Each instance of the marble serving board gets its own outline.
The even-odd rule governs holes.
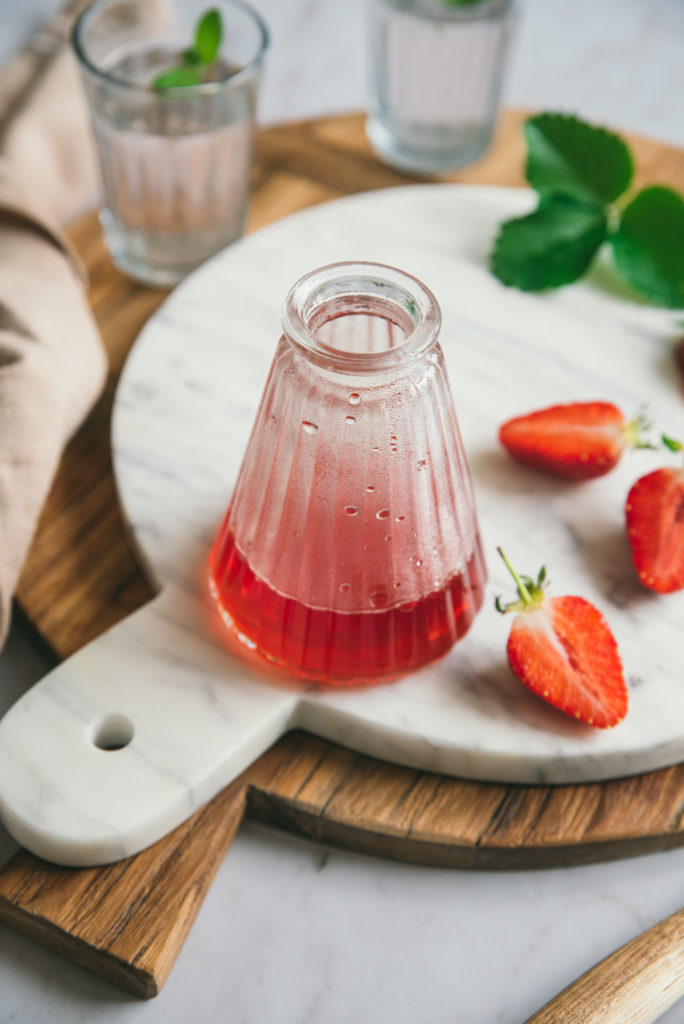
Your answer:
[[[116,398],[113,433],[116,478],[134,542],[160,592],[154,601],[65,662],[22,698],[0,723],[0,808],[3,822],[21,843],[44,858],[75,865],[103,863],[136,853],[186,818],[293,726],[393,762],[475,779],[525,783],[587,782],[646,771],[679,761],[684,753],[684,693],[680,634],[684,613],[684,594],[658,597],[642,589],[631,566],[621,511],[630,482],[669,457],[646,452],[630,454],[609,477],[579,485],[555,480],[514,464],[496,444],[497,426],[510,415],[554,402],[598,398],[614,400],[629,414],[646,401],[669,433],[679,434],[683,410],[669,366],[673,318],[616,293],[609,272],[600,266],[589,282],[541,298],[503,288],[488,272],[485,261],[500,220],[529,210],[534,200],[527,192],[478,186],[428,185],[366,194],[322,205],[279,222],[220,254],[178,288],[142,332],[127,363]],[[294,279],[313,268],[342,258],[389,262],[420,277],[436,293],[444,314],[442,342],[474,483],[490,580],[483,609],[467,637],[440,663],[395,684],[347,691],[316,691],[236,657],[205,593],[208,549],[228,502],[279,333],[279,305]],[[495,548],[499,545],[529,574],[546,562],[555,593],[581,593],[604,610],[620,645],[630,692],[630,715],[617,729],[601,733],[566,718],[529,694],[510,674],[504,648],[510,623],[493,612],[493,595],[511,590]]]

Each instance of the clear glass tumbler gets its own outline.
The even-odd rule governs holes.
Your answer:
[[[442,656],[468,630],[482,602],[485,571],[470,480],[438,338],[441,316],[435,297],[414,277],[390,267],[365,263],[341,263],[319,269],[294,284],[283,307],[283,329],[229,508],[215,540],[210,559],[210,585],[224,619],[242,643],[298,676],[327,684],[344,685],[394,679]]]
[[[513,15],[513,0],[372,0],[369,54],[369,89],[367,135],[380,158],[400,169],[419,174],[429,174],[454,169],[473,162],[485,151],[491,139],[496,118]]]
[[[158,286],[172,286],[197,265],[242,235],[246,214],[260,73],[268,41],[267,29],[257,13],[237,0],[104,0],[96,0],[77,20],[73,38],[92,118],[104,181],[104,205],[100,216],[108,248],[117,267],[134,278]],[[218,8],[223,20],[223,40],[209,80],[198,85],[159,89],[152,84],[160,73],[179,64],[182,53],[192,45],[196,22],[209,6]]]

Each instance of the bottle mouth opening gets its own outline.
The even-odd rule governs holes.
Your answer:
[[[389,368],[413,360],[436,340],[441,323],[441,314],[435,296],[416,278],[391,266],[367,262],[344,262],[329,265],[309,273],[296,282],[285,299],[282,316],[284,334],[314,361],[332,370],[354,372],[374,371]]]

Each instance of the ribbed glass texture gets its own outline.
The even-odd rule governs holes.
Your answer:
[[[284,306],[284,327],[231,502],[211,555],[212,588],[224,617],[241,641],[298,675],[325,683],[350,684],[395,678],[443,655],[468,629],[481,603],[485,572],[470,481],[439,342],[440,313],[433,296],[418,281],[392,268],[367,264],[340,264],[311,273],[293,288]]]
[[[155,285],[172,285],[203,261],[242,235],[246,213],[260,72],[268,40],[266,29],[258,15],[239,0],[219,0],[209,5],[202,0],[97,0],[80,18],[74,31],[74,42],[89,103],[104,183],[104,206],[100,215],[108,247],[116,264],[129,275]],[[208,6],[219,8],[225,28],[220,50],[202,84],[161,90],[152,87],[158,75],[182,64],[182,54],[193,40],[196,22]]]
[[[368,135],[378,154],[391,164],[422,174],[459,167],[474,161],[484,152],[491,138],[498,107],[512,17],[512,0],[483,0],[465,5],[451,4],[446,0],[371,0],[370,11]]]

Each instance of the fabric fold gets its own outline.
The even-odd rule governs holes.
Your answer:
[[[74,60],[65,41],[75,14],[85,5],[79,0],[53,19],[27,48],[0,71],[0,646],[8,630],[13,593],[65,444],[82,422],[101,391],[106,376],[106,357],[87,299],[85,281],[78,257],[61,226],[92,202],[97,183],[94,151]]]

